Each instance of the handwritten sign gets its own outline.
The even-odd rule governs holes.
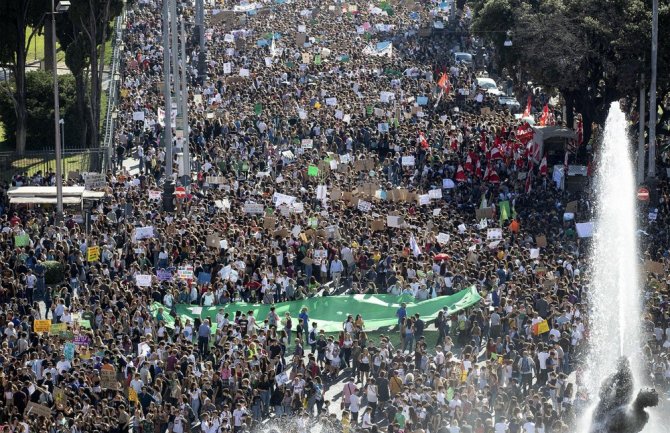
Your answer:
[[[100,378],[101,380],[100,385],[102,388],[115,390],[118,389],[118,382],[116,378],[116,370],[102,369],[100,371]]]
[[[370,211],[372,207],[372,204],[369,202],[363,200],[359,200],[357,208],[362,212],[366,213]]]
[[[98,246],[91,246],[93,247],[88,247],[87,252],[87,260],[88,262],[92,262],[99,261],[100,257],[100,247]]]
[[[51,420],[52,413],[50,408],[44,405],[39,404],[31,402],[26,406],[25,414],[27,418],[33,418],[36,416],[40,416]]]
[[[48,332],[50,332],[51,326],[51,320],[45,319],[47,320],[35,320],[34,322],[33,329],[35,333]]]
[[[152,278],[151,275],[145,274],[147,275],[138,274],[140,275],[135,275],[135,279],[137,286],[142,287],[150,287]]]
[[[262,215],[264,212],[264,206],[261,204],[259,204],[251,202],[246,202],[243,207],[244,213],[251,214],[255,214]]]

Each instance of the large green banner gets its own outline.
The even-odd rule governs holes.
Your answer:
[[[418,302],[408,295],[401,296],[387,295],[346,295],[317,297],[275,304],[277,314],[282,319],[287,311],[291,314],[295,326],[299,313],[303,307],[308,307],[309,322],[317,322],[319,328],[329,332],[339,332],[348,314],[361,314],[365,323],[365,329],[369,331],[397,324],[396,313],[401,303],[406,302],[408,315],[419,314],[425,322],[436,318],[439,311],[444,307],[448,307],[448,313],[452,314],[478,303],[481,297],[473,286],[454,294]],[[230,314],[232,320],[237,310],[246,313],[252,310],[259,324],[268,316],[271,305],[238,302],[214,307],[201,307],[184,304],[176,306],[177,313],[182,319],[182,324],[186,318],[209,317],[212,321],[214,334],[216,328],[216,313],[221,309]],[[174,322],[167,309],[159,303],[153,303],[152,314],[157,315],[159,308],[163,309],[162,315],[168,327],[172,327]]]

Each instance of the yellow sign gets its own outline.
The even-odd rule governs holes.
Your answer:
[[[132,387],[129,387],[128,390],[128,400],[139,404],[139,401],[137,393]]]
[[[35,320],[34,323],[33,329],[35,333],[47,332],[51,332],[50,331],[52,325],[51,320],[46,319],[48,320]]]
[[[100,247],[98,246],[94,246],[92,247],[88,247],[87,252],[87,260],[88,262],[92,262],[99,261],[100,259]]]
[[[67,331],[67,324],[65,323],[60,323],[56,324],[51,324],[50,327],[50,335],[59,335]]]

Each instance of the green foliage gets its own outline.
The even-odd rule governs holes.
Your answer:
[[[62,263],[55,261],[45,261],[44,264],[46,269],[45,272],[45,284],[49,285],[60,284],[65,278],[65,269]]]
[[[26,106],[28,114],[27,129],[27,149],[41,149],[53,147],[55,134],[53,94],[53,81],[51,73],[42,71],[34,71],[26,73]],[[65,120],[65,130],[66,146],[70,143],[78,143],[81,139],[80,135],[84,129],[83,121],[77,116],[75,82],[73,75],[59,75],[59,101],[61,117]],[[16,120],[13,103],[7,93],[0,93],[0,119],[6,127],[8,139],[13,137],[16,126]]]

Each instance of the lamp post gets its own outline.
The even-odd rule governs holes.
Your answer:
[[[59,96],[56,49],[56,31],[55,14],[66,12],[70,6],[70,1],[62,0],[55,4],[55,0],[51,0],[51,21],[52,45],[51,43],[53,68],[54,102],[55,141],[56,173],[56,192],[57,196],[56,207],[56,221],[62,221],[63,217],[63,191],[62,168],[61,141],[60,132]]]
[[[649,160],[648,167],[648,178],[655,178],[656,174],[656,132],[657,110],[656,96],[657,88],[657,64],[658,42],[658,24],[659,4],[658,0],[653,0],[652,19],[652,36],[651,59],[651,72],[650,93],[649,116],[649,137],[648,156]]]

